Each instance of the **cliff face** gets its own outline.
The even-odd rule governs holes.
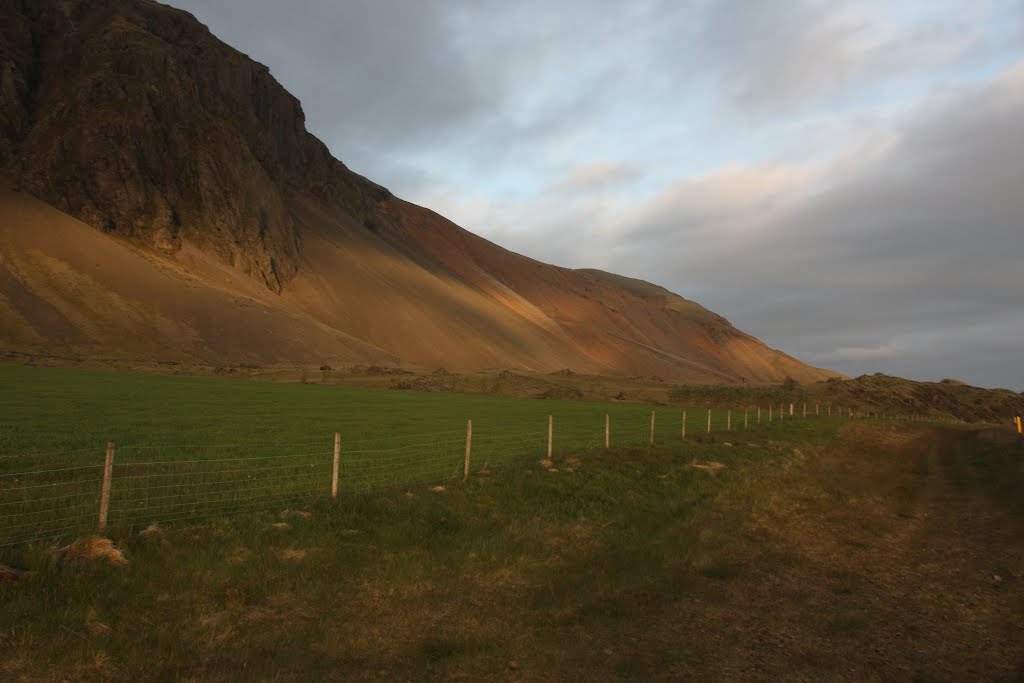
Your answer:
[[[22,189],[94,227],[171,254],[180,249],[183,238],[201,244],[279,292],[298,269],[299,237],[283,196],[288,187],[340,204],[360,204],[362,191],[378,189],[349,173],[305,128],[301,104],[274,80],[268,69],[217,40],[189,14],[153,2],[114,0],[16,0],[4,4],[0,92],[0,171]]]
[[[563,368],[713,381],[819,379],[830,375],[774,351],[698,305],[652,285],[593,271],[573,271],[532,261],[471,234],[430,211],[393,198],[387,190],[348,170],[305,128],[302,107],[262,66],[216,39],[189,14],[148,0],[1,0],[0,5],[0,178],[17,192],[0,205],[8,230],[49,231],[35,240],[20,234],[20,249],[0,250],[0,313],[21,344],[62,345],[54,330],[75,330],[71,337],[80,348],[166,354],[177,347],[188,355],[300,361],[325,359],[400,358],[409,363],[478,369],[494,367]],[[177,290],[176,278],[159,276],[147,300],[126,282],[108,280],[89,270],[89,261],[115,257],[128,268],[132,257],[113,242],[88,238],[74,225],[27,203],[23,195],[32,196],[137,251],[137,257],[187,279],[188,295]],[[242,329],[215,329],[202,306],[236,308],[241,301],[264,307],[280,327],[263,339],[237,338]],[[128,329],[119,318],[117,336],[96,321],[113,319],[114,311],[132,311]],[[58,233],[68,242],[90,246],[57,252]],[[208,305],[194,298],[196,288],[211,288]],[[82,311],[82,299],[112,302]],[[13,333],[0,333],[0,344],[13,345]],[[146,265],[129,266],[141,275]]]

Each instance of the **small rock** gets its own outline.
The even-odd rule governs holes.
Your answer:
[[[733,447],[733,444],[729,442],[723,442],[722,446],[723,445],[725,447]]]
[[[285,522],[278,522],[271,524],[271,527],[277,529],[286,530],[291,528],[291,525]]]
[[[411,492],[405,492],[404,497],[410,500],[413,500],[417,498],[416,494],[415,494]]]
[[[445,486],[439,485],[431,488],[430,487],[430,491],[437,493],[442,493],[446,491],[447,490]]]
[[[516,660],[510,660],[508,663],[508,668],[511,670],[518,670],[520,667],[520,663]]]
[[[1001,576],[999,575],[993,575],[992,580],[994,584],[1000,584],[1003,580]]]

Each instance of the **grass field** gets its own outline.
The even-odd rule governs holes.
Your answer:
[[[137,529],[155,521],[165,523],[303,503],[330,495],[334,432],[341,433],[340,481],[341,497],[417,482],[440,483],[462,475],[467,420],[473,420],[473,472],[546,456],[548,416],[553,416],[553,454],[589,452],[605,446],[605,415],[609,415],[613,447],[648,445],[652,407],[633,404],[519,398],[248,381],[222,378],[194,378],[92,370],[0,366],[0,514],[7,522],[0,531],[0,547],[65,539],[96,527],[106,442],[116,444],[109,521],[112,528]],[[683,408],[657,408],[655,435],[656,444],[678,444],[682,437]],[[713,434],[742,429],[744,415],[717,407],[711,414]],[[707,432],[707,408],[686,409],[688,438],[699,438]],[[755,411],[746,415],[751,429],[758,427]],[[759,428],[769,429],[767,407]]]
[[[296,509],[277,508],[174,524],[147,538],[115,525],[111,535],[128,560],[127,566],[58,560],[42,546],[21,546],[9,561],[36,572],[20,582],[0,584],[0,678],[15,681],[86,680],[527,680],[1012,680],[1024,673],[1024,511],[1019,501],[1021,453],[1007,435],[854,421],[794,420],[723,439],[662,440],[657,446],[563,451],[552,469],[528,458],[434,492],[426,484],[410,484],[329,504],[323,495]],[[230,405],[231,385],[201,385]],[[690,465],[724,464],[716,473]],[[200,424],[206,412],[189,411]]]

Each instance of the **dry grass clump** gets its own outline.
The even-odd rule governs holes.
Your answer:
[[[278,556],[285,561],[300,561],[305,559],[308,554],[308,550],[298,549],[292,549],[290,548],[279,551]]]
[[[163,533],[159,526],[154,522],[149,525],[138,533],[138,539],[144,541],[155,541],[163,538]]]
[[[234,566],[238,566],[246,563],[252,556],[252,552],[247,548],[239,546],[232,550],[232,551],[225,559],[226,564]]]
[[[0,583],[9,582],[14,582],[20,580],[30,573],[25,570],[14,568],[0,563]]]
[[[97,536],[89,536],[75,541],[69,545],[57,550],[56,555],[59,560],[66,562],[102,562],[112,566],[125,566],[129,563],[121,551],[115,547],[110,539]]]
[[[689,467],[703,470],[714,476],[719,471],[727,467],[726,465],[716,462],[710,462],[703,464],[699,464],[695,460],[689,464]]]

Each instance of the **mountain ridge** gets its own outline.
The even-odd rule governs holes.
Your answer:
[[[560,268],[519,255],[459,227],[436,213],[395,197],[385,188],[351,171],[305,128],[301,104],[261,65],[221,42],[188,13],[147,0],[13,0],[0,8],[0,105],[0,175],[15,189],[0,194],[0,208],[8,238],[0,254],[0,317],[7,331],[0,342],[61,347],[59,330],[69,331],[77,349],[115,349],[128,353],[180,352],[183,356],[305,362],[320,359],[377,360],[470,369],[509,367],[545,371],[568,367],[609,374],[650,375],[701,381],[811,381],[835,376],[771,349],[696,303],[655,285],[596,270]],[[130,285],[89,265],[112,258],[151,288],[145,300]],[[238,312],[246,300],[270,322],[261,338],[256,321]],[[27,194],[67,216],[66,220],[34,204]],[[112,242],[86,234],[83,222]],[[84,245],[73,254],[62,242]],[[48,315],[31,312],[28,300]]]

